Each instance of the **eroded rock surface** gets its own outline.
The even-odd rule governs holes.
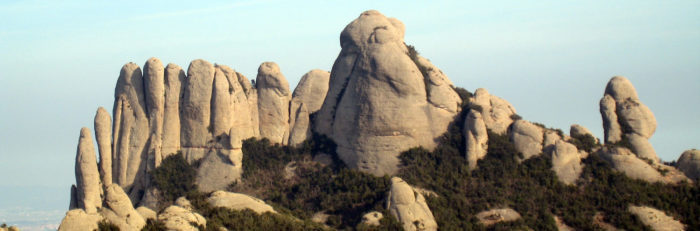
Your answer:
[[[556,174],[560,181],[566,184],[574,184],[579,177],[583,169],[581,162],[581,158],[577,149],[574,145],[566,142],[562,140],[558,140],[555,144],[551,154],[552,160],[552,169]]]
[[[480,88],[475,91],[470,103],[472,107],[479,108],[482,114],[484,122],[487,128],[493,132],[499,134],[504,134],[507,132],[508,128],[514,121],[513,117],[516,113],[515,108],[510,103],[503,99],[491,94],[484,88]]]
[[[288,140],[289,145],[296,145],[300,144],[307,139],[311,137],[311,126],[310,115],[318,111],[321,107],[328,91],[328,87],[330,76],[329,72],[316,69],[305,74],[299,82],[292,95],[292,99],[290,105],[290,116],[289,125],[290,129],[289,142]]]
[[[98,209],[102,207],[102,202],[101,198],[102,194],[102,187],[96,159],[96,155],[92,139],[88,128],[83,127],[80,132],[80,135],[76,158],[75,169],[77,188],[77,193],[76,197],[77,201],[77,207],[85,210],[86,213],[90,214],[95,213]]]
[[[521,218],[520,214],[514,210],[510,208],[502,208],[498,209],[493,209],[485,211],[480,212],[476,214],[477,219],[485,226],[490,226],[496,223],[503,222],[508,222],[517,220]]]
[[[254,211],[259,214],[268,212],[273,213],[277,213],[272,207],[261,200],[244,194],[221,191],[215,191],[207,200],[208,203],[215,207],[222,207],[237,210],[250,209]]]
[[[343,30],[340,37],[341,51],[333,66],[331,73],[328,93],[316,119],[316,131],[333,139],[338,145],[337,152],[342,160],[350,167],[379,176],[396,172],[399,161],[397,157],[400,152],[412,147],[421,146],[432,150],[436,145],[435,138],[443,134],[457,112],[450,110],[461,103],[460,97],[455,98],[449,95],[456,94],[448,82],[437,73],[433,73],[435,78],[431,78],[430,70],[423,75],[420,69],[429,70],[430,66],[415,55],[415,62],[403,41],[404,25],[398,20],[386,17],[377,11],[370,10],[363,13]]]
[[[639,218],[642,223],[650,227],[656,231],[672,231],[685,230],[685,225],[668,215],[664,212],[650,207],[644,206],[635,206],[631,205],[628,209],[629,212],[635,215]]]
[[[261,137],[269,139],[273,143],[286,144],[289,136],[289,103],[291,99],[291,94],[287,80],[281,72],[279,66],[272,62],[266,62],[261,64],[258,70],[258,75],[256,79],[256,84],[258,91],[258,107],[260,130]]]
[[[693,150],[688,150],[682,153],[678,160],[676,165],[680,171],[681,171],[688,177],[696,181],[700,179],[700,150],[692,149]]]
[[[510,138],[514,145],[517,151],[519,151],[523,156],[522,160],[525,160],[542,153],[543,144],[544,136],[544,129],[534,124],[524,120],[518,120],[513,123],[512,128],[510,132]]]
[[[396,177],[391,178],[392,185],[387,200],[387,208],[392,215],[400,222],[403,224],[404,230],[437,230],[438,227],[432,213],[427,205],[423,196],[400,178]]]
[[[169,230],[178,231],[197,231],[200,229],[196,226],[201,226],[206,227],[206,219],[199,214],[187,209],[181,207],[176,205],[173,205],[168,207],[164,210],[158,215],[158,220],[164,223],[165,227]]]
[[[466,155],[470,170],[471,169],[476,169],[478,161],[486,156],[488,147],[488,136],[487,129],[482,116],[481,113],[475,110],[470,110],[466,117],[464,126],[466,151]]]

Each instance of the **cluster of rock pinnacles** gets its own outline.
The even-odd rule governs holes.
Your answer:
[[[196,178],[198,189],[204,192],[213,192],[209,202],[221,206],[242,204],[259,212],[275,211],[262,201],[246,195],[220,191],[241,178],[242,164],[241,140],[253,137],[264,138],[283,145],[298,145],[316,132],[327,136],[337,143],[337,154],[349,167],[376,175],[393,174],[398,170],[400,152],[419,145],[431,150],[437,145],[436,138],[442,135],[461,110],[462,101],[447,76],[423,57],[411,57],[403,40],[405,27],[398,19],[386,17],[376,11],[366,11],[343,29],[340,37],[341,51],[330,72],[313,70],[304,75],[293,92],[277,64],[268,61],[260,65],[254,84],[247,78],[229,67],[200,60],[192,61],[186,71],[174,64],[163,65],[157,58],[148,59],[142,70],[137,64],[129,63],[122,67],[115,89],[115,99],[111,117],[105,109],[100,107],[95,115],[94,130],[100,158],[98,162],[89,128],[81,128],[76,160],[76,185],[72,186],[70,210],[58,230],[92,230],[100,220],[105,219],[125,230],[139,230],[148,218],[160,219],[172,230],[189,230],[194,228],[190,222],[206,226],[206,220],[192,210],[188,202],[182,198],[159,214],[155,213],[158,191],[149,181],[148,172],[159,166],[164,158],[180,151],[189,162],[201,161]],[[596,150],[618,170],[633,178],[673,183],[690,178],[697,180],[700,175],[700,152],[694,150],[684,153],[678,162],[681,172],[660,162],[647,139],[654,133],[656,122],[650,110],[641,103],[632,84],[623,77],[614,77],[609,82],[599,107],[604,121],[605,143],[616,143],[624,139],[631,144],[631,149],[623,147],[606,147]],[[484,89],[477,89],[471,99],[464,125],[466,159],[470,167],[477,168],[477,161],[486,155],[488,140],[487,130],[508,136],[524,159],[544,153],[551,156],[554,170],[562,182],[573,185],[583,169],[581,160],[590,154],[569,143],[570,137],[519,119],[513,106],[501,98],[491,95]],[[421,193],[395,176],[387,200],[387,209],[409,230],[421,229],[436,230],[437,225]],[[592,135],[586,128],[573,124],[570,136]],[[381,214],[367,213],[365,222],[376,223]],[[671,174],[659,174],[660,169],[667,169]]]

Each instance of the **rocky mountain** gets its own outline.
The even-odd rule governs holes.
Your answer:
[[[445,74],[404,41],[405,24],[372,10],[364,12],[341,31],[340,39],[341,50],[330,71],[312,70],[304,75],[293,91],[277,63],[262,62],[253,81],[227,66],[198,59],[191,62],[186,71],[173,63],[165,65],[157,58],[148,59],[141,69],[136,63],[124,64],[117,80],[112,113],[99,106],[94,119],[95,149],[90,128],[81,128],[76,155],[76,184],[71,187],[70,207],[58,230],[228,230],[264,229],[297,230],[355,229],[362,230],[446,230],[501,229],[558,230],[619,228],[632,229],[700,229],[696,214],[700,214],[700,152],[694,149],[684,152],[676,163],[661,162],[648,140],[657,127],[653,112],[643,104],[631,82],[626,77],[614,76],[605,88],[599,107],[605,132],[603,144],[585,127],[572,124],[569,134],[520,118],[512,104],[480,87],[473,92],[454,86]]]

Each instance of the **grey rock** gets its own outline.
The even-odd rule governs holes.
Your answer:
[[[361,221],[364,224],[370,226],[380,226],[380,221],[383,217],[383,214],[377,211],[372,211],[363,215]]]
[[[513,123],[511,132],[510,133],[510,138],[514,145],[517,151],[523,154],[522,160],[526,160],[533,156],[540,155],[538,154],[542,153],[544,134],[544,129],[536,125],[524,120],[518,120]]]
[[[600,102],[600,112],[602,117],[604,130],[604,138],[606,143],[615,143],[620,141],[622,137],[622,130],[618,121],[618,117],[616,113],[616,103],[613,97],[609,95],[604,95]]]
[[[106,188],[105,195],[105,205],[108,207],[99,212],[100,214],[113,224],[117,225],[122,230],[139,230],[145,226],[146,221],[132,205],[127,194],[123,191],[121,187],[115,184],[113,184]]]
[[[688,177],[694,180],[700,180],[700,150],[695,149],[691,149],[684,152],[682,154],[679,158],[676,165],[680,171],[681,171]]]
[[[86,230],[98,230],[98,222],[103,219],[101,215],[96,213],[87,213],[82,209],[73,209],[68,211],[58,227],[58,231],[63,231]]]
[[[113,181],[120,185],[130,196],[133,203],[138,203],[141,196],[140,194],[146,187],[146,182],[147,143],[150,135],[148,118],[146,112],[146,105],[144,93],[144,82],[140,68],[135,63],[127,63],[122,68],[115,89],[114,119],[113,138]]]
[[[206,221],[204,217],[197,213],[193,212],[189,210],[175,205],[173,205],[168,207],[164,210],[158,215],[158,220],[162,222],[168,230],[179,231],[196,231],[200,230],[195,226],[200,225],[206,227]]]
[[[111,134],[112,133],[111,126],[112,128],[111,119],[109,114],[103,107],[99,107],[96,113],[94,120],[94,125],[96,141],[98,145],[99,155],[100,155],[99,168],[102,184],[106,187],[112,184],[112,139]]]
[[[487,129],[482,117],[481,113],[475,110],[470,110],[467,115],[464,126],[465,132],[466,155],[470,170],[471,169],[476,169],[478,161],[486,156],[488,147],[488,138]]]
[[[165,86],[164,67],[160,60],[156,58],[149,58],[144,66],[144,81],[146,108],[149,124],[149,145],[147,153],[147,170],[150,171],[160,164],[163,158],[162,150],[164,114],[165,98]]]
[[[581,158],[577,149],[574,145],[566,142],[562,140],[558,140],[555,144],[551,154],[552,160],[552,169],[556,174],[559,180],[564,183],[570,185],[574,184],[579,177],[583,169],[581,162]]]
[[[629,133],[625,135],[631,146],[632,150],[636,155],[638,157],[642,159],[649,160],[653,161],[655,163],[659,163],[660,159],[658,158],[654,149],[649,141],[645,138],[635,133]]]
[[[387,199],[387,208],[393,217],[403,224],[404,230],[437,230],[438,227],[432,213],[426,203],[423,195],[416,191],[402,179],[394,176],[391,180],[392,184]]]
[[[269,139],[273,143],[286,144],[289,134],[289,105],[291,98],[291,93],[289,89],[289,85],[286,79],[282,74],[278,65],[272,62],[265,62],[259,66],[256,82],[258,93],[258,107],[260,131],[261,137]]]
[[[509,126],[514,122],[512,116],[516,114],[515,108],[508,102],[496,96],[492,95],[484,88],[480,88],[475,91],[470,103],[477,108],[481,108],[482,116],[487,128],[493,132],[499,134],[505,134]]]
[[[521,215],[516,211],[510,208],[501,208],[497,209],[493,209],[480,212],[476,214],[476,216],[480,223],[486,226],[490,226],[497,223],[502,222],[508,222],[517,220],[521,218]]]
[[[277,213],[272,207],[261,200],[244,194],[221,191],[215,191],[211,195],[207,200],[208,203],[215,207],[221,207],[236,210],[250,209],[254,211],[259,214],[268,212],[273,213]]]
[[[199,59],[191,62],[188,69],[184,87],[184,94],[180,106],[180,117],[181,125],[180,142],[183,153],[188,161],[195,161],[203,158],[207,151],[206,149],[213,141],[211,121],[211,103],[215,70],[214,66],[210,63],[203,60]]]
[[[196,179],[195,181],[199,190],[203,192],[211,192],[217,190],[223,190],[232,183],[239,180],[241,178],[242,170],[242,151],[239,149],[212,149],[202,160],[200,167],[198,169]]]
[[[102,187],[100,181],[100,177],[97,165],[96,155],[89,128],[83,127],[80,132],[79,144],[78,145],[76,157],[75,169],[77,188],[77,206],[89,214],[96,213],[98,209],[102,207]]]
[[[165,69],[164,80],[165,93],[164,100],[163,130],[162,141],[162,148],[161,152],[164,158],[177,152],[180,148],[180,134],[181,130],[180,123],[180,100],[183,95],[183,84],[186,75],[179,65],[169,63]]]
[[[664,212],[657,209],[646,206],[638,206],[630,205],[628,209],[629,212],[637,216],[642,223],[656,231],[670,231],[685,230],[685,225],[679,221],[668,215]]]
[[[455,91],[445,81],[435,80],[435,89],[428,89],[425,83],[430,81],[429,76],[423,76],[418,65],[424,65],[420,61],[416,62],[408,55],[408,49],[403,41],[404,27],[400,21],[388,18],[377,11],[366,11],[345,27],[340,37],[341,51],[332,68],[328,93],[314,123],[315,132],[329,136],[336,142],[338,155],[349,167],[376,175],[392,174],[398,170],[399,161],[397,157],[400,152],[412,147],[421,146],[431,150],[436,146],[435,138],[443,134],[456,114],[447,110],[451,105],[461,103],[461,99],[450,104],[447,100],[450,94],[430,91]],[[433,94],[435,103],[429,102]]]
[[[574,124],[572,125],[571,125],[569,134],[573,137],[577,137],[589,135],[592,137],[595,137],[590,130],[583,126],[578,124]]]
[[[290,129],[289,142],[290,145],[297,145],[301,143],[311,136],[311,129],[310,114],[317,112],[321,107],[328,91],[328,87],[330,76],[329,72],[316,69],[305,74],[299,82],[292,95],[292,99],[290,105],[290,116],[289,125]]]

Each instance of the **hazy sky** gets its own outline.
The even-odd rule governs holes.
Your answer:
[[[340,50],[339,35],[343,28],[365,10],[376,9],[390,17],[396,17],[406,25],[406,43],[414,45],[420,53],[444,71],[456,85],[472,91],[482,87],[512,103],[522,118],[568,131],[570,125],[576,123],[586,126],[600,138],[603,134],[598,104],[609,77],[620,75],[628,77],[636,87],[641,99],[654,113],[658,122],[657,130],[651,141],[662,160],[675,160],[685,149],[700,148],[700,1],[501,1],[489,4],[461,1],[431,1],[430,5],[408,1],[241,1],[179,4],[168,1],[0,1],[0,208],[51,208],[64,213],[68,205],[69,186],[74,183],[74,160],[80,127],[92,127],[94,114],[98,106],[112,109],[115,83],[122,65],[130,61],[142,65],[150,57],[158,57],[165,63],[175,63],[186,68],[191,60],[200,58],[231,67],[253,79],[259,64],[265,61],[277,62],[293,88],[304,73],[315,68],[330,70]],[[0,211],[0,222],[17,220],[15,213]],[[25,199],[35,193],[40,200]],[[41,189],[43,194],[30,191]]]

